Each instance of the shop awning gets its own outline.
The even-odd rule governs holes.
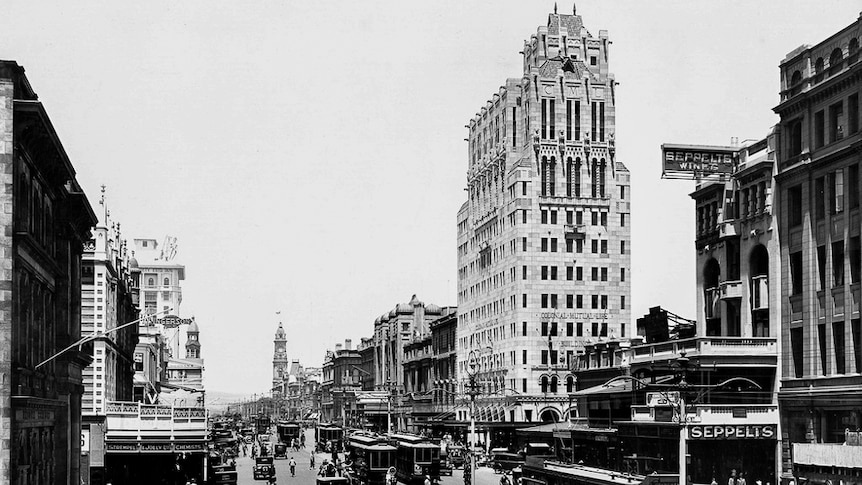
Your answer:
[[[626,379],[621,379],[612,382],[608,385],[603,384],[584,389],[570,394],[575,397],[580,397],[612,394],[627,393],[631,392],[633,381]],[[674,376],[669,375],[656,378],[655,384],[664,383],[674,379]]]

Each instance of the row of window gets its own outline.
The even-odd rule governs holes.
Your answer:
[[[556,184],[557,170],[556,157],[542,156],[540,166],[540,182],[541,196],[556,196],[557,182]],[[579,157],[574,160],[570,156],[566,161],[565,173],[566,177],[565,183],[566,197],[582,197],[582,183],[581,179],[582,163]],[[604,198],[606,194],[606,172],[607,164],[604,158],[598,159],[594,158],[587,168],[591,178],[591,198]],[[624,186],[619,186],[621,190],[624,196]]]
[[[584,308],[584,295],[578,294],[565,294],[565,308],[570,309],[576,308],[580,309]],[[559,308],[558,303],[558,294],[544,294],[540,294],[541,309],[554,309]],[[589,295],[592,309],[608,309],[608,295]],[[626,309],[626,295],[620,295],[620,309]],[[528,295],[522,295],[525,297]]]
[[[818,290],[822,291],[829,287],[833,288],[845,285],[845,266],[849,265],[850,271],[850,284],[856,284],[862,280],[862,241],[858,235],[850,238],[848,245],[845,252],[845,241],[834,241],[830,246],[824,245],[818,246],[816,255],[818,276],[817,280]],[[791,295],[802,294],[805,275],[802,249],[789,254],[789,265],[791,276]],[[831,261],[831,271],[827,271],[827,265]]]
[[[584,267],[580,266],[566,266],[566,280],[571,281],[584,281]],[[544,265],[540,267],[541,280],[558,280],[558,266],[548,266]],[[608,267],[591,267],[591,281],[608,281]],[[528,266],[522,266],[522,279],[527,281],[528,277],[527,270]],[[625,281],[625,268],[620,268],[620,281]]]
[[[580,100],[565,100],[565,140],[581,140],[581,105]],[[556,131],[558,112],[557,114],[555,99],[541,98],[541,126],[540,135],[542,139],[555,139],[557,135]],[[604,142],[606,138],[606,124],[605,103],[601,101],[592,101],[591,106],[590,119],[591,139]]]
[[[832,104],[826,108],[815,112],[814,117],[812,142],[815,149],[821,148],[828,144],[842,140],[846,136],[857,133],[860,128],[860,109],[858,92],[848,96],[846,100],[842,100]],[[798,117],[786,123],[786,130],[788,134],[787,149],[788,157],[800,156],[803,150],[803,117]]]
[[[860,172],[858,163],[849,166],[837,169],[814,179],[810,195],[812,202],[814,220],[824,220],[828,209],[830,215],[837,215],[843,212],[845,208],[854,209],[860,206],[859,181]],[[801,225],[803,221],[803,184],[794,186],[787,189],[787,223],[789,227],[795,227]]]
[[[830,375],[862,372],[862,325],[859,318],[851,320],[850,337],[851,338],[853,362],[855,370],[849,368],[846,360],[847,340],[845,325],[843,321],[835,322],[830,325],[824,323],[816,325],[818,359],[806,360],[805,343],[814,339],[814,335],[806,335],[808,329],[804,327],[790,328],[790,342],[794,376],[800,378],[809,375]]]

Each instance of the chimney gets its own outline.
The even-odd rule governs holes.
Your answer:
[[[336,353],[337,352],[341,351],[342,347],[342,345],[340,344],[336,344],[335,349]]]
[[[344,343],[345,350],[352,350],[352,339],[345,339],[345,345]]]

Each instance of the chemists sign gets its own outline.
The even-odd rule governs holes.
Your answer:
[[[693,425],[689,427],[689,438],[693,440],[713,440],[736,439],[776,439],[775,425]]]

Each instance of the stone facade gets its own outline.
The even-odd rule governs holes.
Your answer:
[[[84,242],[90,239],[90,228],[96,224],[95,214],[75,178],[75,171],[42,104],[30,86],[22,68],[12,61],[1,61],[0,66],[0,117],[3,121],[0,139],[0,159],[4,183],[0,198],[5,203],[2,220],[6,226],[0,237],[3,254],[0,270],[1,300],[0,313],[0,482],[23,485],[79,483],[81,474],[81,417],[82,371],[91,361],[88,345],[79,351],[77,347],[57,355],[62,350],[80,339],[81,258]]]
[[[553,13],[523,47],[523,74],[506,82],[468,123],[468,199],[457,215],[458,293],[458,376],[463,385],[470,353],[477,355],[477,377],[483,387],[484,419],[491,422],[527,422],[560,420],[569,413],[568,397],[558,385],[571,375],[570,365],[587,340],[629,337],[632,332],[630,321],[630,182],[627,168],[615,158],[615,80],[608,70],[609,39],[605,30],[594,36],[584,27],[580,16]],[[467,419],[467,407],[458,411],[458,419]]]
[[[862,234],[860,230],[860,166],[859,147],[862,142],[859,99],[862,88],[859,43],[862,36],[862,18],[814,46],[802,46],[790,52],[780,64],[781,102],[774,110],[780,117],[775,202],[779,228],[780,260],[774,263],[780,267],[781,284],[775,286],[785,296],[780,315],[782,357],[780,399],[782,419],[782,481],[787,483],[793,480],[857,482],[862,465],[862,447],[852,460],[837,464],[835,450],[862,427],[862,330],[859,304],[862,299]]]

